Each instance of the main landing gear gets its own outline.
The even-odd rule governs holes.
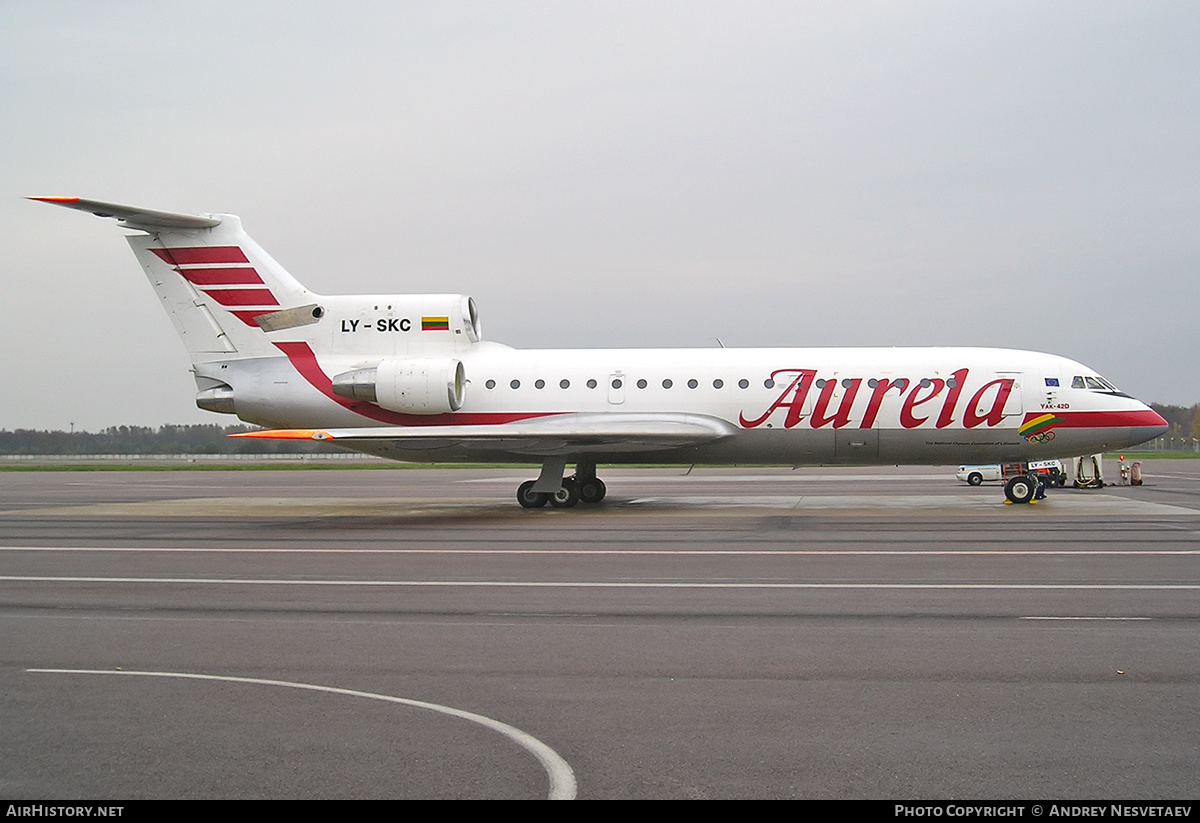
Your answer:
[[[566,461],[558,458],[545,461],[538,479],[522,482],[517,491],[517,500],[523,508],[539,508],[548,504],[557,508],[570,508],[581,502],[592,504],[599,503],[606,496],[606,485],[595,475],[595,464],[578,463],[575,474],[570,477],[563,477]]]

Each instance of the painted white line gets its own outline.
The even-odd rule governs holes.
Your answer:
[[[1155,619],[1150,617],[1134,617],[1130,616],[1124,617],[1086,616],[1023,616],[1018,619],[1024,620],[1043,621],[1149,621]]]
[[[500,733],[530,752],[541,764],[547,773],[550,783],[548,800],[570,800],[576,798],[577,788],[574,774],[568,763],[552,749],[533,736],[506,723],[478,714],[434,703],[362,691],[280,680],[172,672],[56,669],[31,668],[25,671],[33,673],[116,675],[201,680],[265,685],[322,692],[389,702],[428,710],[470,721]]]
[[[939,556],[1200,556],[1200,549],[1160,550],[1058,550],[1046,549],[1024,550],[888,550],[830,549],[826,550],[682,549],[410,549],[260,548],[194,547],[70,547],[0,546],[0,552],[63,553],[134,553],[267,554],[422,555],[490,555],[601,556],[605,555],[654,556]]]
[[[802,474],[798,472],[794,474],[756,475],[659,475],[615,475],[623,484],[652,483],[659,485],[666,483],[737,483],[760,482],[780,483],[803,482],[892,482],[908,480],[928,481],[947,480],[947,475],[940,473],[916,474],[867,474],[847,475],[825,474]],[[525,476],[515,476],[491,477],[456,480],[451,482],[466,484],[518,484],[529,478]],[[960,481],[955,480],[952,471],[945,485],[965,488]]]
[[[1200,590],[1200,584],[1045,584],[959,583],[834,583],[812,582],[693,582],[625,581],[492,581],[438,580],[351,580],[208,578],[145,578],[46,576],[0,576],[0,582],[27,582],[115,584],[291,586],[345,586],[349,587],[508,588],[659,589],[768,589],[791,590],[805,589],[874,590],[1065,590],[1172,590],[1187,591]]]
[[[801,495],[732,495],[721,497],[707,497],[696,495],[684,497],[646,496],[624,501],[621,505],[635,511],[653,507],[687,510],[701,509],[722,510],[757,508],[804,511],[845,509],[892,512],[901,512],[937,509],[966,510],[981,512],[1005,512],[1005,516],[1034,516],[1039,511],[1061,515],[1197,516],[1198,510],[1169,504],[1132,499],[1114,495],[1064,496],[1049,496],[1035,506],[1008,507],[1001,496],[966,494],[893,495],[889,494]]]

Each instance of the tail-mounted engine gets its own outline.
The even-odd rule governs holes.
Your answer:
[[[397,358],[382,360],[376,367],[355,370],[337,375],[332,379],[332,389],[335,394],[351,400],[371,402],[391,411],[414,414],[436,414],[457,411],[462,407],[465,388],[465,370],[462,362],[454,358]]]

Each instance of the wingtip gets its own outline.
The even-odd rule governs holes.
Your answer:
[[[43,202],[52,203],[76,203],[80,201],[80,197],[52,196],[28,196],[26,199]]]

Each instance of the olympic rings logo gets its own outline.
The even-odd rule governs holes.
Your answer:
[[[1045,443],[1051,441],[1055,438],[1055,431],[1044,431],[1024,436],[1028,443]]]

